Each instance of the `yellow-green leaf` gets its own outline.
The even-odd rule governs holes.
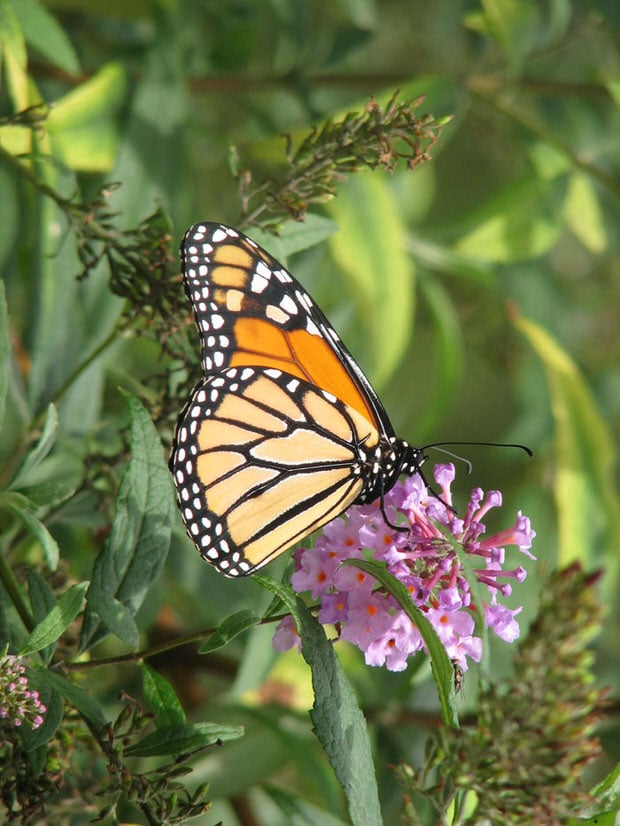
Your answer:
[[[592,181],[585,173],[576,172],[571,175],[565,206],[565,213],[567,222],[575,235],[592,254],[597,255],[603,252],[608,244],[601,210]]]
[[[371,344],[369,349],[373,358],[371,369],[373,382],[379,386],[388,379],[403,355],[413,331],[414,311],[414,263],[405,248],[406,229],[402,222],[395,198],[385,177],[377,174],[357,175],[339,192],[339,196],[330,207],[330,213],[341,229],[329,239],[337,261],[350,278],[355,301],[366,315]]]
[[[516,317],[515,323],[534,349],[545,367],[550,392],[556,439],[556,471],[554,483],[554,492],[559,522],[558,562],[562,566],[579,559],[586,567],[601,563],[602,554],[606,554],[608,563],[617,556],[617,549],[620,544],[620,507],[613,476],[615,450],[609,429],[599,412],[592,394],[574,362],[551,335],[536,323],[522,317]]]
[[[115,162],[119,136],[116,116],[123,102],[126,85],[125,72],[119,64],[109,63],[90,79],[70,92],[57,102],[46,123],[55,151],[71,168],[86,171],[109,171]]]
[[[498,195],[492,198],[472,217],[473,229],[462,236],[456,244],[457,251],[480,260],[505,263],[527,260],[542,255],[554,245],[562,229],[563,218],[556,192],[544,181],[533,178],[527,178],[509,185]]]

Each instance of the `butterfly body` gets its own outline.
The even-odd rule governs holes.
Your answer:
[[[203,556],[229,577],[249,574],[355,503],[370,503],[390,489],[402,472],[415,472],[424,459],[420,452],[395,436],[387,414],[365,376],[316,304],[284,267],[246,236],[227,226],[205,222],[191,227],[181,244],[185,288],[193,307],[201,339],[203,375],[179,419],[170,460],[181,512],[189,535]]]

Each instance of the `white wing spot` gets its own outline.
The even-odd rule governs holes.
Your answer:
[[[265,312],[266,317],[279,324],[282,325],[290,320],[290,316],[279,308],[273,305],[267,305]]]
[[[268,287],[269,283],[268,279],[261,275],[255,273],[252,278],[251,283],[251,291],[256,294],[261,294]]]
[[[291,315],[295,315],[298,311],[298,307],[291,297],[289,295],[285,295],[280,302],[280,306],[283,310]]]

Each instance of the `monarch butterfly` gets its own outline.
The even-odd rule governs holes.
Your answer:
[[[396,437],[384,407],[363,372],[319,308],[288,271],[256,243],[237,230],[218,223],[203,222],[189,228],[181,247],[185,290],[192,304],[201,340],[204,377],[198,382],[178,421],[169,462],[186,531],[204,558],[229,578],[253,572],[354,504],[370,503],[387,493],[401,474],[417,472],[425,458],[421,450]]]

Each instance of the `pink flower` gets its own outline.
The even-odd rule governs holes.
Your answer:
[[[5,654],[0,656],[0,718],[9,721],[15,728],[27,723],[34,729],[38,729],[44,720],[43,715],[47,710],[45,705],[39,700],[39,693],[35,690],[28,690],[29,682],[23,662],[16,655]]]
[[[389,572],[403,583],[415,604],[431,622],[450,657],[465,672],[468,658],[478,662],[482,655],[482,640],[475,635],[470,586],[453,545],[457,543],[463,553],[470,555],[475,576],[489,595],[483,604],[484,622],[502,639],[510,643],[520,635],[516,617],[522,608],[509,609],[497,600],[510,595],[514,584],[520,584],[527,574],[523,567],[504,568],[507,546],[513,546],[531,560],[535,558],[529,550],[535,535],[528,518],[519,513],[513,526],[487,537],[483,520],[489,511],[502,506],[501,492],[474,489],[462,519],[453,512],[451,485],[455,476],[453,464],[437,464],[433,475],[441,498],[430,493],[417,473],[400,481],[384,496],[382,509],[376,504],[352,507],[342,516],[327,524],[314,549],[298,549],[294,556],[296,569],[291,580],[296,592],[309,591],[320,603],[318,616],[321,623],[335,625],[340,638],[351,642],[364,652],[366,663],[397,671],[405,669],[409,657],[425,647],[416,627],[393,597],[379,586],[373,577],[352,566],[341,566],[344,559],[368,557],[385,564]],[[278,651],[299,643],[288,616],[279,626],[274,643]]]

